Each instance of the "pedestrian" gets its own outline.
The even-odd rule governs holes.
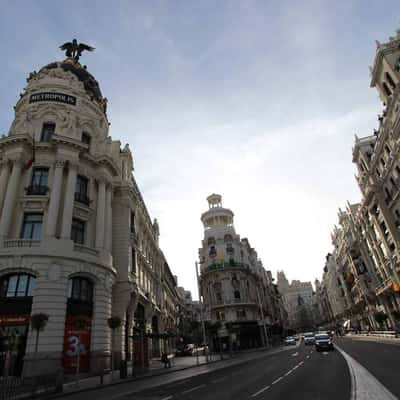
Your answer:
[[[171,368],[171,363],[167,353],[165,352],[163,352],[162,355],[161,360],[164,364],[164,368]]]

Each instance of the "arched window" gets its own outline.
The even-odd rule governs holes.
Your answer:
[[[68,299],[81,301],[86,302],[93,302],[93,284],[88,278],[80,277],[74,277],[69,280],[68,293]]]
[[[239,290],[235,290],[234,293],[234,298],[237,299],[241,299],[240,291]]]
[[[16,297],[28,297],[32,296],[33,290],[35,287],[36,282],[36,278],[32,275],[24,273],[17,274],[11,274],[4,277],[0,280],[0,299],[5,297],[9,298]]]

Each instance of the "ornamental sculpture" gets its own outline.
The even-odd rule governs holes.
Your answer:
[[[63,50],[68,58],[72,58],[77,62],[79,59],[83,51],[88,50],[86,51],[91,51],[95,50],[95,48],[83,43],[78,43],[76,39],[75,40],[74,38],[72,42],[67,42],[60,46],[60,49]]]

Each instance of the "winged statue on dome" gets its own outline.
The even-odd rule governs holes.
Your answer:
[[[78,43],[76,39],[72,39],[74,40],[71,42],[67,42],[60,46],[60,49],[64,51],[67,57],[72,58],[77,62],[79,59],[83,51],[91,51],[95,50],[95,48],[83,43]]]

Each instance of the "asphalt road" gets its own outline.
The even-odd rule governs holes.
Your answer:
[[[391,393],[400,398],[400,372],[399,368],[400,354],[400,342],[394,342],[390,343],[382,341],[365,338],[345,338],[336,340],[337,344],[348,354],[352,357],[371,373],[376,379],[388,389]]]
[[[282,400],[315,400],[319,399],[328,400],[349,399],[351,383],[347,365],[342,356],[336,351],[320,353],[315,352],[314,348],[301,345],[288,351],[267,355],[262,358],[242,364],[150,389],[144,390],[138,393],[117,393],[109,400],[172,400],[176,399],[201,400],[255,399]]]

